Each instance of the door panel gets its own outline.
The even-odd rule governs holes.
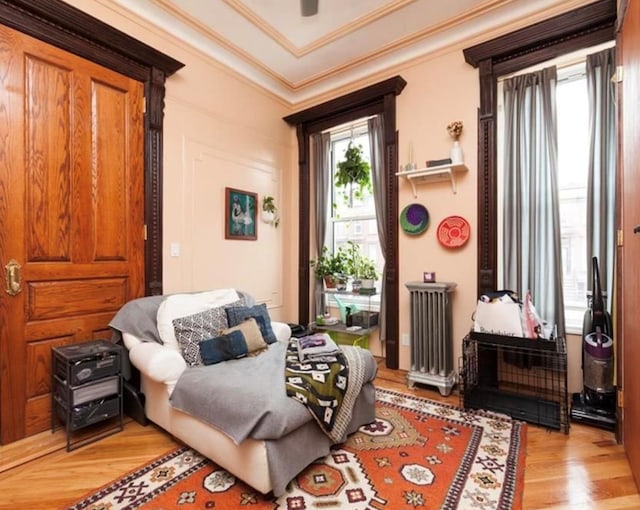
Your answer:
[[[90,278],[60,281],[54,280],[33,282],[29,282],[28,295],[29,312],[26,321],[63,318],[84,314],[98,313],[107,310],[116,311],[127,301],[127,278],[122,277],[113,279],[97,278]]]
[[[70,261],[70,228],[71,212],[68,198],[71,192],[70,147],[71,80],[73,79],[71,71],[52,63],[44,61],[25,55],[25,85],[24,83],[26,107],[25,117],[26,127],[25,168],[27,180],[30,184],[26,189],[25,223],[28,227],[26,259],[31,262],[50,261]]]
[[[4,444],[48,429],[50,425],[50,347],[111,336],[107,325],[121,305],[144,293],[143,188],[143,92],[141,83],[0,25],[0,61],[3,71],[0,75],[0,254],[3,267],[12,258],[21,265],[22,289],[15,297],[2,292],[0,304],[0,442]]]
[[[640,224],[640,144],[637,139],[640,128],[640,53],[640,3],[636,1],[628,1],[628,6],[618,41],[618,49],[624,73],[621,89],[620,126],[621,182],[620,186],[621,204],[621,216],[624,244],[620,251],[621,325],[621,359],[619,363],[622,373],[622,385],[624,393],[623,424],[623,443],[637,484],[640,488],[640,378],[637,372],[640,360],[640,275],[640,234],[634,234],[634,227]]]

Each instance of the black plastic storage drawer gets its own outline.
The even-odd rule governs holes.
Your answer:
[[[108,398],[97,400],[74,406],[71,408],[69,428],[70,431],[74,431],[98,422],[111,418],[120,416],[120,399],[117,394]],[[56,413],[63,422],[66,422],[67,416],[67,409],[64,401],[56,397]]]
[[[54,358],[54,372],[62,381],[66,381],[68,371],[71,386],[75,386],[106,377],[120,374],[121,364],[120,349],[109,341],[98,341],[88,343],[68,346],[63,347],[66,360],[58,356]]]

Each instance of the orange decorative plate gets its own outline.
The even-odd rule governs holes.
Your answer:
[[[468,240],[470,236],[470,225],[465,219],[459,216],[449,216],[441,221],[437,230],[437,238],[442,245],[448,248],[457,248],[463,246]]]

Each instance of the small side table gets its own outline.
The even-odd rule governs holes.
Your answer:
[[[97,340],[71,345],[52,348],[51,430],[55,431],[59,422],[64,423],[67,439],[67,452],[123,430],[123,405],[121,365],[122,361],[122,347],[107,340]],[[82,429],[105,421],[103,427],[93,433],[74,434]]]

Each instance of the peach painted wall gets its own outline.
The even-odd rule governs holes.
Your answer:
[[[453,311],[454,364],[461,354],[461,340],[469,329],[476,299],[476,219],[477,213],[476,112],[479,94],[477,71],[464,62],[462,51],[456,51],[402,69],[401,74],[408,84],[397,100],[397,120],[399,132],[399,166],[407,164],[411,145],[414,163],[423,168],[426,160],[449,157],[452,141],[445,127],[451,122],[459,119],[465,125],[460,140],[468,172],[456,174],[456,194],[449,181],[417,183],[415,196],[409,183],[403,177],[399,184],[399,210],[412,203],[424,204],[430,215],[430,224],[426,232],[418,236],[408,235],[401,230],[399,234],[400,288],[400,337],[410,334],[409,294],[405,282],[422,281],[423,271],[434,271],[438,282],[455,282],[457,286],[451,295]],[[438,242],[436,233],[439,223],[450,214],[464,217],[471,225],[471,237],[465,245],[456,249],[445,248]],[[409,369],[409,347],[400,345],[400,368]]]
[[[267,303],[273,319],[289,321],[297,314],[297,296],[293,284],[298,276],[293,263],[297,260],[297,167],[294,172],[296,144],[291,129],[281,118],[292,112],[290,105],[245,80],[215,61],[143,20],[109,0],[70,0],[69,3],[184,63],[184,67],[166,81],[164,129],[163,235],[163,287],[165,293],[209,289],[219,287],[235,287],[252,293],[258,301]],[[258,220],[257,241],[226,240],[224,224],[225,187],[257,192],[260,205],[265,194],[273,196],[281,214],[280,227],[275,228]],[[179,251],[179,256],[171,256],[172,243]]]

